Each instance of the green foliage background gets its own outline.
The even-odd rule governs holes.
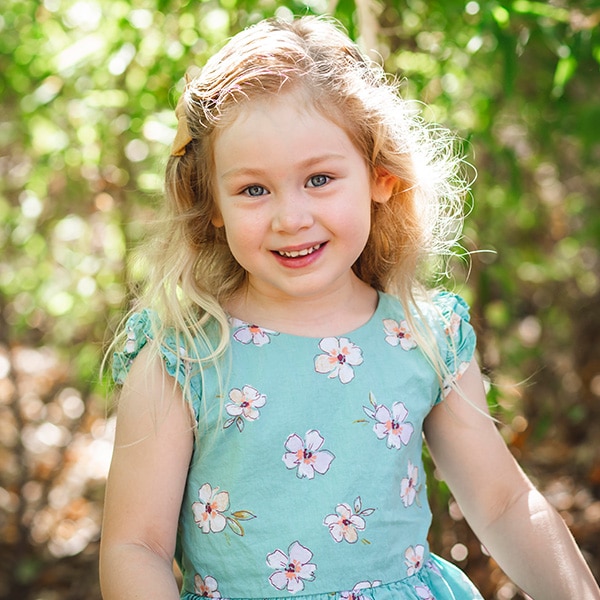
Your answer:
[[[333,13],[367,49],[375,49],[389,72],[403,78],[403,93],[428,104],[426,116],[458,131],[477,173],[464,245],[471,259],[457,262],[451,284],[471,301],[482,363],[492,374],[490,397],[512,450],[569,523],[597,576],[600,572],[600,236],[600,186],[600,4],[596,1],[458,0],[322,0],[277,2],[268,0],[3,0],[0,16],[0,470],[0,598],[22,599],[97,599],[96,566],[103,484],[109,458],[112,426],[107,388],[97,375],[107,333],[127,305],[128,253],[140,238],[161,193],[162,173],[175,123],[173,109],[187,66],[201,63],[228,36],[266,16]],[[433,503],[438,522],[431,539],[436,551],[459,562],[489,598],[521,598],[476,542],[446,490],[432,476]]]

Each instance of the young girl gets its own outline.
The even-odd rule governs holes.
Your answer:
[[[459,297],[442,291],[425,292],[419,277],[425,259],[448,252],[458,237],[460,202],[465,190],[449,136],[425,124],[397,94],[395,86],[331,22],[309,16],[290,23],[270,19],[237,35],[187,84],[177,109],[179,125],[166,175],[166,216],[147,252],[149,283],[126,327],[123,350],[115,355],[114,372],[123,389],[119,403],[115,449],[108,483],[101,555],[101,580],[105,600],[198,600],[202,598],[286,598],[296,595],[316,600],[476,599],[482,596],[457,568],[429,552],[427,540],[430,519],[421,454],[423,433],[436,463],[478,537],[510,577],[535,599],[598,600],[600,591],[563,522],[516,465],[488,413],[467,306]],[[181,593],[171,568],[175,556],[184,575]]]

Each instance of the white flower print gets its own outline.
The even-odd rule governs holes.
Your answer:
[[[279,549],[268,555],[266,559],[267,565],[276,571],[268,578],[271,585],[279,590],[286,588],[288,592],[295,593],[304,590],[304,581],[314,581],[315,575],[316,565],[309,562],[312,558],[313,554],[309,549],[303,546],[296,540],[289,546],[287,555]]]
[[[396,346],[400,345],[403,350],[408,351],[416,347],[417,345],[411,330],[406,320],[402,320],[400,324],[396,321],[392,319],[384,319],[383,321],[384,329],[386,334],[385,341],[392,346]]]
[[[445,334],[449,337],[455,337],[459,330],[462,319],[456,312],[453,312],[445,328]]]
[[[414,427],[411,423],[406,421],[408,415],[408,411],[403,402],[395,402],[392,406],[391,410],[384,405],[378,405],[372,393],[370,393],[369,397],[372,408],[363,406],[363,410],[369,417],[377,422],[372,428],[379,439],[386,439],[387,447],[399,449],[404,445],[408,444],[414,431]]]
[[[455,373],[449,375],[444,378],[442,391],[445,398],[448,394],[452,391],[454,383],[458,382],[464,373],[471,364],[468,362],[461,362],[458,368]]]
[[[409,576],[413,575],[419,571],[423,567],[424,550],[425,550],[424,546],[419,544],[414,547],[412,546],[408,547],[405,553],[405,564],[407,567],[407,575]]]
[[[210,598],[221,598],[221,594],[218,590],[218,583],[213,577],[209,576],[203,578],[197,573],[194,578],[194,593],[200,596]]]
[[[296,474],[298,478],[304,478],[313,479],[316,472],[320,474],[326,473],[335,457],[332,453],[327,450],[320,450],[325,440],[317,430],[311,430],[306,433],[305,440],[296,434],[291,434],[286,440],[284,445],[288,452],[284,453],[282,459],[288,469],[293,469],[298,468]]]
[[[420,599],[427,600],[436,600],[428,586],[424,585],[418,585],[420,586],[415,586],[415,591]]]
[[[230,402],[225,407],[226,411],[232,417],[225,422],[223,426],[225,429],[235,423],[240,432],[243,430],[245,421],[254,421],[258,419],[260,414],[258,409],[263,407],[266,402],[266,395],[262,394],[251,386],[246,385],[241,388],[243,389],[233,388],[229,393]]]
[[[136,335],[135,330],[127,328],[127,337],[125,345],[125,352],[129,353],[133,353],[136,348]]]
[[[420,506],[418,495],[421,487],[418,482],[419,472],[418,467],[414,466],[410,460],[408,462],[408,477],[401,479],[401,486],[400,495],[405,508],[411,505],[416,501],[417,505]]]
[[[430,559],[425,563],[425,567],[437,574],[441,576],[441,572],[438,566]]]
[[[341,383],[345,384],[351,381],[354,377],[354,371],[353,367],[363,363],[362,350],[348,339],[344,337],[328,337],[322,339],[319,344],[320,349],[326,353],[315,356],[315,369],[317,373],[327,374],[330,379],[338,377]]]
[[[192,509],[196,524],[202,529],[203,533],[207,533],[212,532],[216,533],[222,531],[225,527],[227,523],[225,516],[221,514],[229,508],[229,494],[225,491],[219,492],[218,486],[213,490],[210,484],[206,483],[199,489],[199,502],[192,503]]]
[[[228,515],[223,514],[229,509],[229,493],[225,491],[219,491],[218,487],[213,488],[209,483],[204,483],[199,490],[199,502],[194,502],[191,507],[194,516],[194,520],[203,533],[220,533],[228,525],[232,531],[238,535],[243,536],[245,531],[239,522],[252,519],[256,516],[249,511],[245,510],[236,511]]]
[[[190,375],[192,371],[192,365],[189,361],[188,353],[185,347],[181,346],[178,349],[179,357],[182,363],[187,374]]]
[[[363,581],[358,583],[349,591],[341,592],[340,596],[342,600],[367,600],[368,597],[362,593],[362,590],[369,589],[381,585],[381,581],[377,580],[372,581],[374,582]]]
[[[332,514],[325,517],[323,524],[328,527],[332,538],[338,543],[345,541],[352,544],[358,540],[358,531],[364,530],[366,526],[364,517],[373,513],[375,509],[370,508],[362,509],[362,502],[360,497],[357,497],[354,503],[354,510],[346,503],[336,505],[336,514]]]
[[[271,341],[270,337],[279,335],[278,332],[263,328],[253,324],[246,323],[238,319],[232,318],[231,321],[232,326],[237,328],[233,335],[234,339],[243,344],[252,344],[259,347],[269,343]]]

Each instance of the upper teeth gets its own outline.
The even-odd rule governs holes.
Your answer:
[[[314,245],[315,246],[297,251],[278,251],[279,254],[286,257],[294,258],[300,256],[304,256],[308,255],[312,253],[321,247],[321,244]]]

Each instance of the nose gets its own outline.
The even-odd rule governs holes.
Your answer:
[[[314,223],[314,218],[311,207],[310,200],[300,193],[286,193],[278,197],[275,203],[275,208],[272,220],[272,231],[292,234],[309,227]]]

